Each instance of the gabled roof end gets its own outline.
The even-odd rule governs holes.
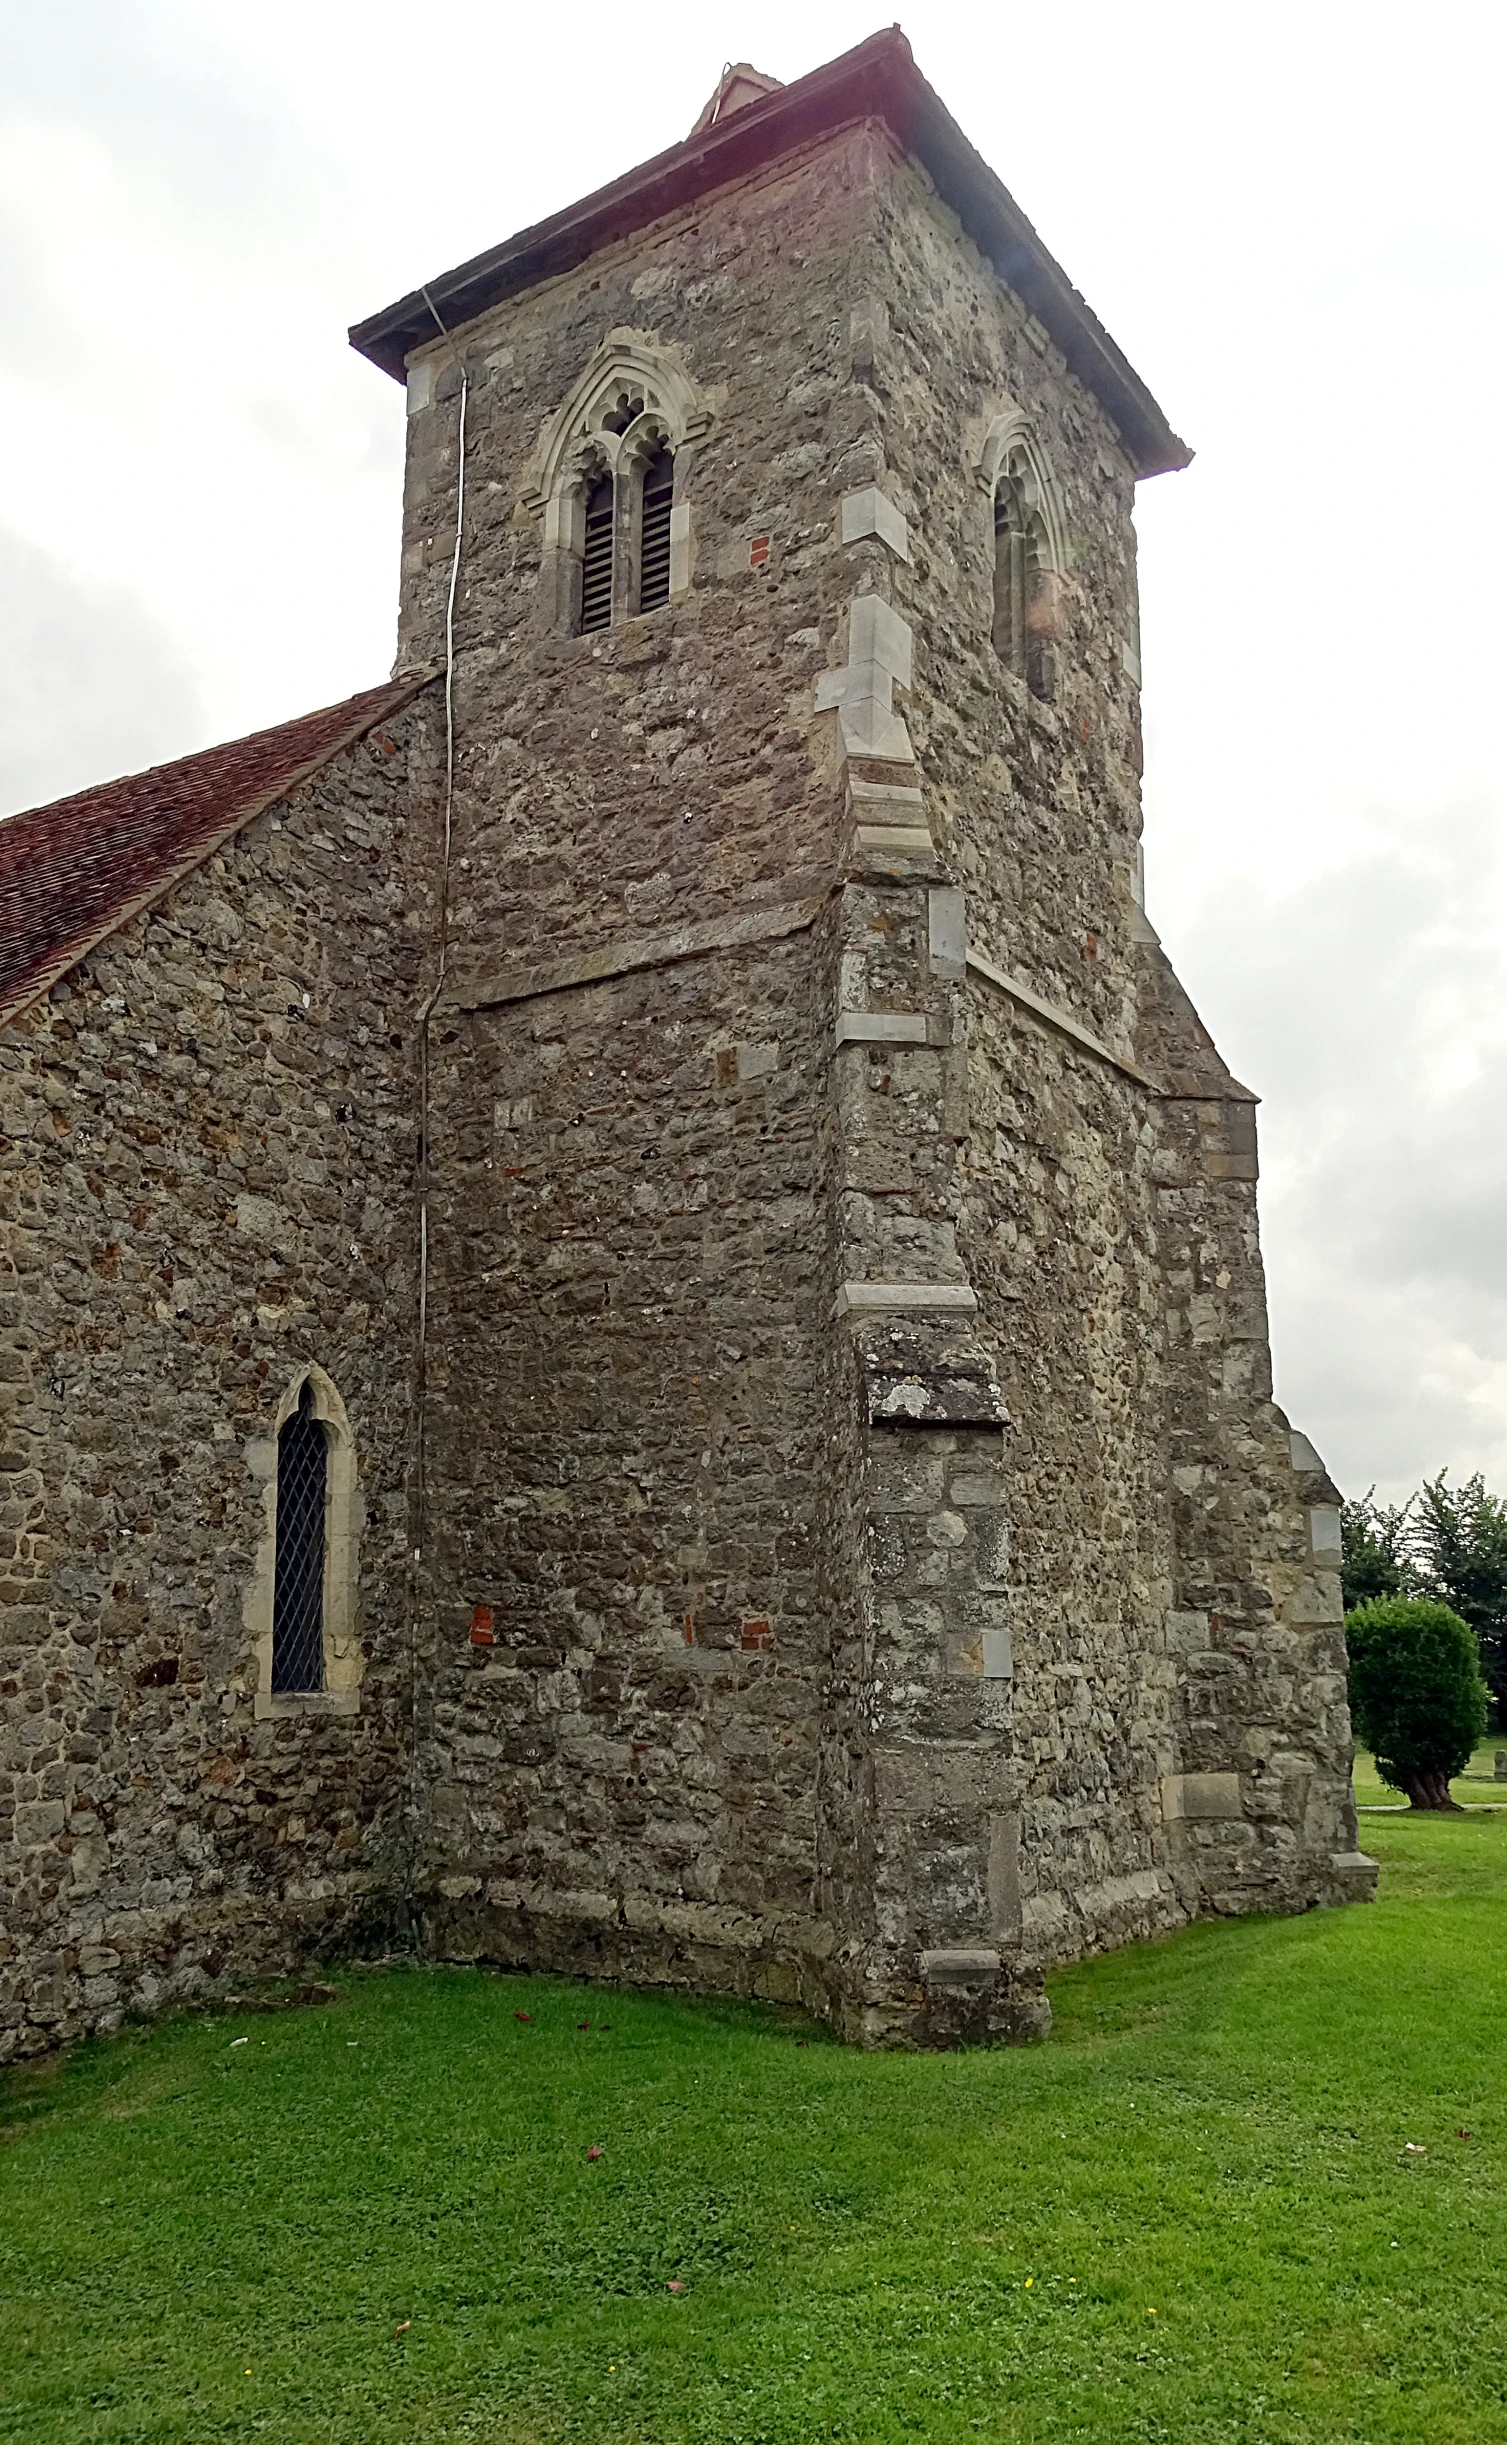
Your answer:
[[[768,76],[745,61],[725,65],[717,87],[690,130],[692,138],[767,94],[783,90],[782,81]]]

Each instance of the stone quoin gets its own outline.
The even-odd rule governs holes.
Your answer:
[[[1254,1098],[1221,1063],[1143,913],[1134,488],[1190,453],[891,30],[789,87],[734,67],[685,143],[356,328],[355,345],[406,388],[409,433],[396,677],[350,703],[0,825],[0,2059],[337,1948],[416,1939],[430,1955],[805,2002],[856,2042],[939,2045],[1041,2034],[1050,1966],[1205,1914],[1298,1909],[1370,1894],[1351,1798],[1335,1487],[1273,1401],[1257,1218]]]

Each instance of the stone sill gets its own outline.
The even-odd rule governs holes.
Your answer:
[[[257,1691],[254,1702],[255,1719],[300,1717],[321,1718],[357,1715],[360,1710],[360,1693],[356,1690],[317,1691],[276,1693]]]

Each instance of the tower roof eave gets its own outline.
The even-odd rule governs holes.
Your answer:
[[[1186,467],[1193,453],[1173,431],[1153,396],[1042,241],[1009,192],[967,138],[919,71],[904,34],[896,26],[875,35],[830,63],[715,122],[570,207],[445,274],[350,329],[351,345],[401,382],[409,355],[436,336],[436,312],[447,329],[458,328],[507,298],[575,267],[603,247],[824,134],[864,119],[878,119],[923,164],[937,189],[1005,283],[1024,301],[1117,428],[1137,477]]]

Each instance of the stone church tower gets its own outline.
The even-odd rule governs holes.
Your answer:
[[[1141,906],[1134,485],[1189,458],[1141,382],[889,32],[790,87],[732,69],[686,143],[358,327],[354,344],[407,387],[409,441],[397,679],[347,706],[25,817],[0,829],[0,1370],[10,1402],[2,1589],[0,2051],[407,1922],[433,1954],[805,2000],[860,2041],[941,2043],[1042,2031],[1044,1967],[1208,1911],[1293,1910],[1370,1892],[1351,1802],[1335,1489],[1273,1402],[1255,1207],[1255,1115],[1174,979]]]

